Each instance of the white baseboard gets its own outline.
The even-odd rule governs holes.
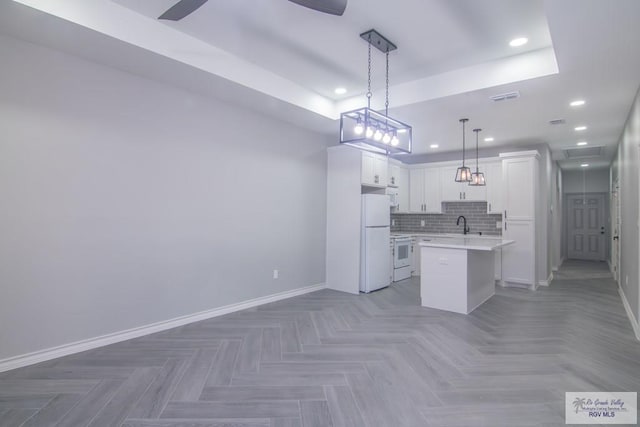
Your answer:
[[[620,295],[626,312],[629,319],[634,332],[636,338],[640,341],[640,326],[632,311],[623,289],[619,285],[618,290]]]
[[[554,277],[553,272],[551,272],[546,280],[542,280],[538,282],[539,286],[544,286],[548,287],[552,281]]]
[[[274,294],[216,308],[142,326],[101,336],[62,345],[0,360],[0,372],[7,371],[61,357],[132,339],[196,322],[262,305],[317,291],[326,288],[326,283],[319,284]]]

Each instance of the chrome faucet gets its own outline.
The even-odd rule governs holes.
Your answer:
[[[462,215],[461,215],[457,218],[456,225],[460,225],[460,219],[463,219],[463,233],[465,236],[468,232],[469,234],[470,229],[467,225],[467,221],[465,217]]]

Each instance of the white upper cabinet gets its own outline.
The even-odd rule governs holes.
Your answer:
[[[485,175],[486,187],[487,213],[492,214],[503,214],[503,206],[502,197],[503,193],[502,186],[502,164],[499,160],[495,162],[491,162],[481,165],[481,170]]]
[[[439,168],[422,168],[420,169],[411,169],[409,173],[409,187],[410,185],[409,200],[410,212],[421,213],[441,213],[441,189]]]
[[[397,164],[390,162],[389,161],[388,172],[388,186],[391,187],[399,187],[400,176],[401,172],[404,168],[403,168]]]
[[[395,208],[393,212],[398,213],[404,213],[409,212],[409,172],[407,168],[398,163],[396,163],[392,160],[389,160],[388,184],[387,193],[393,195],[393,200],[395,203]]]
[[[361,184],[367,186],[379,187],[383,188],[387,186],[388,162],[387,157],[364,151],[363,150],[362,155]]]
[[[397,172],[396,181],[398,184],[397,201],[396,199],[397,205],[396,212],[409,212],[409,170],[401,166]]]

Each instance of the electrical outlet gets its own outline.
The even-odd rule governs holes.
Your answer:
[[[422,220],[420,221],[421,227],[425,227],[425,220]]]
[[[279,275],[279,270],[275,269],[273,271],[273,279],[278,279]]]

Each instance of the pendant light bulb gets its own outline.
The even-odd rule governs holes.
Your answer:
[[[385,131],[385,132],[382,138],[382,142],[385,144],[389,144],[390,143],[392,138],[388,131]]]
[[[371,138],[373,136],[374,132],[373,128],[370,126],[369,125],[366,129],[366,135],[365,133],[366,138]]]
[[[373,136],[374,140],[379,141],[382,139],[383,135],[380,129],[376,128],[376,129]]]
[[[397,136],[394,131],[394,134],[392,138],[391,139],[391,145],[393,146],[397,146],[399,144],[399,140]]]
[[[364,126],[360,118],[359,117],[355,126],[354,129],[355,134],[360,135],[364,132]]]

